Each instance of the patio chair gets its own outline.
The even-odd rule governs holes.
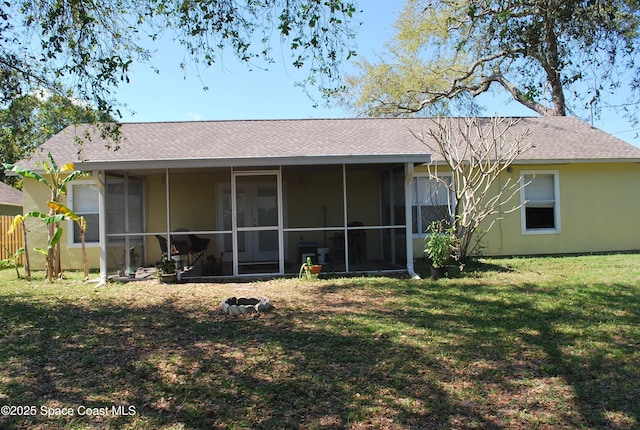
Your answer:
[[[176,242],[172,242],[172,249],[171,256],[169,256],[167,239],[159,235],[154,235],[158,241],[161,251],[163,258],[171,258],[178,261],[181,265],[183,260],[184,256],[188,254],[188,250],[186,248],[180,249],[181,247],[176,246]],[[178,257],[177,259],[173,257]]]
[[[162,258],[168,258],[168,246],[167,239],[159,235],[155,235],[156,239],[158,240],[159,246],[161,250],[162,256]]]
[[[194,234],[189,234],[188,236],[190,244],[189,250],[188,251],[189,257],[194,259],[190,263],[191,266],[195,266],[198,262],[202,265],[204,265],[207,256],[206,252],[209,246],[210,238],[201,238]]]

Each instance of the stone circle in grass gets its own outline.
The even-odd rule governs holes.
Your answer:
[[[242,298],[230,297],[221,302],[222,313],[230,315],[239,315],[257,312],[266,312],[274,308],[273,307],[268,298]]]

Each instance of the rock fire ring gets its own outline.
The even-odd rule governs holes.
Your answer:
[[[257,313],[264,312],[274,309],[268,298],[240,298],[232,297],[224,300],[221,304],[222,313],[229,315],[238,315],[259,312]]]

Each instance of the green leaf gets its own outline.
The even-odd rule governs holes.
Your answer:
[[[25,178],[35,179],[49,186],[49,182],[45,178],[33,171],[13,164],[9,164],[3,163],[4,168],[7,170],[12,171],[17,174]]]
[[[53,248],[60,240],[62,233],[63,229],[60,227],[59,226],[50,241],[48,245],[49,248]]]
[[[26,218],[28,217],[45,219],[48,215],[44,213],[36,211],[32,211],[27,213],[23,216]]]
[[[49,151],[47,154],[48,161],[49,159],[49,164],[51,171],[57,172],[58,170],[57,164],[56,163],[51,153]]]
[[[61,222],[67,219],[66,215],[62,214],[57,214],[49,216],[48,216],[43,219],[43,220],[47,225],[56,224]]]

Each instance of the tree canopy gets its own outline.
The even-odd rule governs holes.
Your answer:
[[[100,113],[82,104],[56,94],[29,94],[16,97],[4,109],[0,109],[0,161],[11,164],[30,155],[32,151],[49,138],[70,124],[86,122],[93,123],[111,122],[114,120],[109,115]],[[18,178],[14,176],[12,181],[4,177],[4,171],[0,171],[0,178],[8,182],[15,182]],[[108,134],[112,127],[99,127],[102,133]]]
[[[135,62],[149,62],[154,52],[154,42],[169,34],[185,47],[184,59],[176,61],[184,66],[189,61],[209,66],[219,60],[226,49],[243,62],[272,63],[271,48],[276,38],[291,49],[293,66],[309,68],[309,81],[329,84],[336,78],[335,69],[338,63],[353,54],[350,42],[352,38],[351,22],[356,10],[353,2],[340,0],[118,0],[104,2],[41,0],[0,1],[0,103],[5,106],[17,97],[43,88],[61,96],[78,98],[101,112],[119,116],[118,104],[114,98],[115,87],[128,80],[129,67]]]
[[[575,115],[612,107],[612,96],[626,95],[626,99],[618,107],[625,109],[630,118],[635,118],[640,92],[640,70],[636,60],[639,38],[640,6],[636,0],[407,0],[395,24],[395,34],[387,46],[388,52],[376,63],[363,60],[358,63],[358,73],[346,79],[355,109],[365,111],[371,115],[399,115],[419,112],[444,113],[453,109],[478,112],[474,97],[495,88],[505,90],[513,99],[541,115]]]

